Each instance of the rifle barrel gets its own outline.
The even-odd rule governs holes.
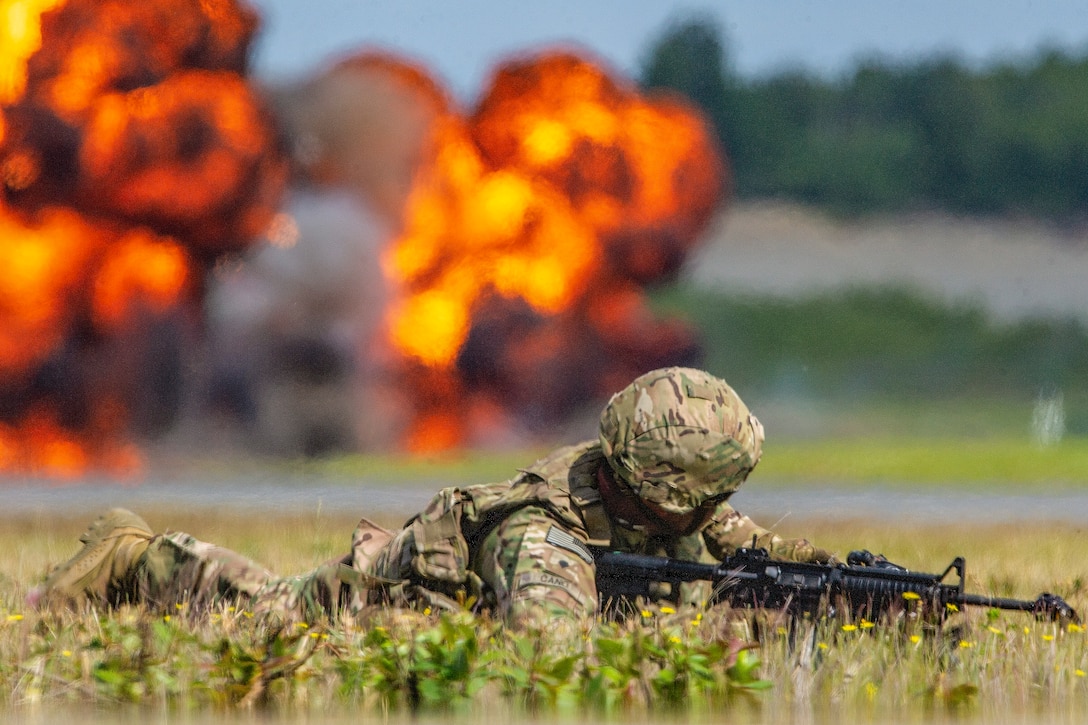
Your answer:
[[[1036,601],[1032,600],[1022,600],[1009,598],[991,597],[983,595],[968,594],[964,594],[953,600],[953,603],[1015,611],[1033,611],[1037,605]]]

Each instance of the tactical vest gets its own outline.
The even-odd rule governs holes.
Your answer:
[[[600,465],[607,465],[599,443],[594,440],[561,448],[521,470],[517,476],[506,482],[443,489],[431,501],[426,509],[406,523],[412,538],[411,573],[424,579],[451,584],[463,584],[469,579],[472,556],[477,546],[495,526],[515,510],[529,506],[542,507],[573,535],[584,542],[611,545],[619,550],[700,560],[707,556],[701,535],[697,534],[688,537],[650,538],[641,533],[612,525],[602,506],[596,475]]]
[[[412,546],[411,568],[417,577],[452,584],[461,584],[467,580],[472,555],[477,545],[500,522],[514,511],[529,506],[543,508],[574,535],[584,540],[609,536],[608,524],[600,505],[595,476],[604,459],[596,440],[559,449],[524,469],[510,481],[442,489],[431,501],[424,511],[408,521],[405,526],[411,532]]]

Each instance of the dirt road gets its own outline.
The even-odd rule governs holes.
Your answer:
[[[349,511],[368,516],[394,519],[405,518],[422,509],[441,485],[435,481],[402,481],[364,480],[357,484],[321,478],[260,476],[232,481],[195,479],[167,480],[153,478],[136,487],[100,482],[67,487],[13,484],[4,486],[4,505],[0,510],[0,522],[6,517],[34,515],[69,516],[93,513],[115,505],[139,510],[223,510],[292,512]],[[908,483],[866,488],[825,485],[752,485],[740,491],[733,501],[737,508],[769,526],[786,519],[852,520],[862,518],[899,524],[911,521],[973,523],[1030,520],[1081,523],[1088,519],[1088,491],[1067,490],[1052,494],[1018,494],[1000,491],[962,492],[931,486],[913,486]]]
[[[972,302],[980,305],[998,319],[1009,320],[1032,316],[1075,316],[1088,323],[1088,235],[1050,229],[1042,225],[930,216],[852,224],[840,223],[788,204],[737,204],[719,219],[707,242],[691,259],[687,269],[696,283],[740,293],[761,293],[786,296],[859,284],[900,284],[950,302]]]

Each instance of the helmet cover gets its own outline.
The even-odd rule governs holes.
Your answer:
[[[738,489],[760,458],[764,436],[762,425],[725,381],[701,370],[674,367],[647,372],[613,396],[602,412],[599,433],[602,449],[621,485],[625,485],[643,500],[671,513],[686,515],[709,499],[727,496]]]

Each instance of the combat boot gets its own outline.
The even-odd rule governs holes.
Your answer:
[[[43,584],[31,591],[27,598],[29,604],[36,605],[43,601],[64,601],[72,603],[87,600],[97,603],[115,603],[126,598],[136,563],[147,549],[154,535],[147,523],[134,512],[115,507],[97,518],[79,539],[85,545],[77,554],[49,574]]]

